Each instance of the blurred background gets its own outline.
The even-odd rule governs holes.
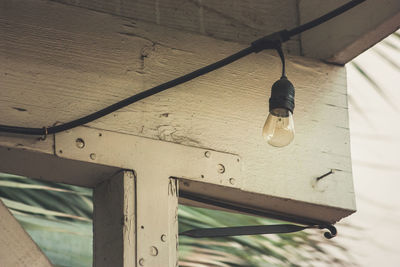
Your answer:
[[[400,30],[365,52],[347,64],[348,94],[353,170],[357,201],[358,212],[336,224],[340,234],[334,240],[325,240],[319,230],[309,230],[293,234],[233,237],[222,239],[200,239],[180,238],[180,266],[184,267],[313,266],[399,266],[400,258],[400,246],[396,245],[400,237],[400,196],[399,192],[400,182],[400,108],[397,104],[400,100]],[[61,184],[49,183],[7,174],[0,174],[0,198],[55,266],[92,266],[92,193],[90,189]],[[245,225],[272,224],[278,221],[217,211],[180,206],[179,213],[180,231],[200,227],[216,227]]]
[[[400,184],[400,108],[398,104],[400,100],[400,31],[397,31],[353,60],[347,67],[351,143],[352,163],[358,211],[338,225],[339,229],[342,224],[357,226],[357,232],[341,229],[341,233],[349,234],[352,238],[346,242],[339,237],[337,241],[346,247],[361,266],[400,266],[400,248],[397,244],[400,239],[400,196],[399,192]]]

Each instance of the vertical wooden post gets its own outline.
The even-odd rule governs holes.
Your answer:
[[[142,266],[151,267],[178,267],[178,220],[177,216],[178,208],[178,181],[165,175],[161,170],[146,169],[137,169],[137,176],[131,171],[123,171],[96,186],[94,190],[94,266],[99,267],[107,266],[124,267]]]
[[[158,170],[149,168],[144,170],[137,170],[137,254],[138,266],[159,267],[174,267],[178,266],[178,220],[177,216],[178,206],[178,183],[176,179],[167,177],[164,170]]]
[[[110,266],[121,267],[134,267],[136,259],[136,250],[135,197],[136,193],[135,184],[135,177],[132,171],[121,171],[120,173],[101,183],[94,188],[94,207],[93,226],[94,238],[93,242],[94,266],[99,267],[106,267]]]

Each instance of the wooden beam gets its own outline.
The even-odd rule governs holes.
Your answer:
[[[325,59],[326,61],[338,64],[345,64],[395,31],[400,28],[400,4],[398,0],[368,0],[355,8],[338,17],[304,33],[301,36],[301,42],[303,55],[310,57]],[[337,7],[349,1],[345,0],[338,1],[336,0],[323,1],[315,0],[299,1],[300,22],[304,23]]]
[[[138,266],[153,266],[178,267],[178,195],[179,189],[177,179],[167,177],[162,166],[152,166],[149,168],[145,166],[140,166],[137,171],[137,241],[138,245],[137,250],[137,258]]]
[[[54,0],[57,2],[103,12],[119,16],[161,25],[167,27],[205,35],[215,38],[248,44],[253,41],[266,35],[284,29],[288,29],[297,26],[298,22],[297,0],[266,1],[242,0],[225,0],[221,1],[205,0],[198,1],[188,0],[157,0],[153,1],[143,0],[130,1],[108,0]],[[300,45],[299,36],[295,36],[288,42],[285,45],[286,50],[295,55],[300,55]]]
[[[93,228],[94,235],[93,244],[93,249],[94,267],[100,267],[114,266],[117,267],[131,267],[135,266],[136,258],[136,183],[134,175],[132,171],[122,171],[117,174],[97,185],[94,189],[94,205]]]
[[[216,1],[204,0],[200,1],[184,0],[153,1],[141,0],[137,1],[99,0],[55,0],[55,1],[115,15],[153,23],[164,26],[210,36],[215,38],[248,44],[258,38],[283,29],[290,29],[314,19],[344,4],[350,0],[335,0],[321,1],[317,0],[303,1],[287,0],[283,1],[265,0],[232,0]],[[299,36],[294,36],[285,46],[288,52],[294,55],[303,55],[309,57],[322,59],[337,64],[344,64],[398,29],[400,25],[400,6],[397,0],[369,0],[350,11]]]
[[[42,267],[53,266],[40,249],[25,231],[3,203],[0,199],[0,266]]]
[[[164,169],[148,166],[139,167],[136,178],[132,171],[122,171],[113,177],[101,183],[94,188],[94,266],[98,267],[105,266],[157,266],[174,267],[178,266],[178,214],[178,181],[173,178],[165,177]]]
[[[317,218],[333,222],[355,211],[355,205],[351,171],[345,69],[300,57],[288,57],[287,74],[296,87],[296,109],[294,115],[296,126],[295,142],[286,148],[275,149],[267,145],[260,134],[268,112],[267,105],[269,88],[280,76],[280,59],[272,52],[252,55],[222,69],[123,109],[89,124],[103,132],[119,133],[118,138],[107,143],[101,153],[118,155],[111,145],[118,142],[121,148],[139,152],[120,141],[121,136],[139,136],[143,139],[156,139],[168,144],[175,143],[200,150],[218,151],[239,156],[243,165],[241,190],[247,194],[276,199],[280,208],[290,206],[296,217],[301,216],[301,210],[288,203],[300,203],[311,206],[306,215],[319,216],[321,208],[332,212],[328,218]],[[4,0],[0,15],[0,33],[2,37],[0,51],[0,73],[5,73],[1,78],[0,102],[1,124],[19,125],[40,127],[62,121],[68,121],[102,108],[121,99],[215,61],[244,47],[239,44],[166,28],[126,18],[121,18],[83,9],[45,1]],[[25,155],[24,160],[39,163],[34,155],[43,155],[61,162],[89,163],[97,166],[108,165],[111,171],[122,168],[121,164],[135,162],[128,153],[121,162],[112,164],[93,160],[86,154],[68,157],[59,151],[50,136],[45,148],[39,141],[30,141],[24,137],[2,136],[0,142],[2,157]],[[90,167],[87,172],[89,178],[62,181],[93,186],[114,173],[101,176],[90,175]],[[315,179],[333,169],[334,173],[316,184]],[[192,165],[187,158],[179,156],[186,171]],[[75,138],[61,145],[67,148],[76,148]],[[269,202],[259,202],[263,209],[274,208]],[[10,169],[5,163],[1,168],[17,170],[18,160]],[[140,164],[124,166],[130,170],[138,168]],[[239,201],[245,206],[248,198],[243,196]],[[168,149],[159,153],[168,159]],[[201,176],[197,168],[190,174]],[[147,161],[157,164],[154,158],[147,157]],[[43,174],[36,170],[35,177],[40,178]],[[35,172],[33,163],[29,167],[31,172]],[[228,181],[224,186],[234,188]]]

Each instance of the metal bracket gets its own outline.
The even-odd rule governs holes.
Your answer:
[[[124,169],[131,169],[135,170],[144,166],[151,168],[159,168],[166,171],[166,176],[181,178],[207,183],[236,188],[241,188],[242,183],[241,174],[241,160],[238,155],[206,149],[181,145],[142,137],[85,127],[78,127],[55,135],[55,154],[59,157],[83,161],[117,167]]]
[[[337,235],[337,229],[332,225],[324,225],[316,226],[312,225],[308,226],[304,226],[289,224],[278,224],[274,225],[268,225],[246,226],[229,227],[217,228],[206,228],[194,229],[183,232],[178,235],[185,236],[196,238],[205,238],[226,237],[248,235],[275,234],[283,234],[296,232],[311,228],[326,229],[330,232],[324,232],[324,238],[331,239]]]

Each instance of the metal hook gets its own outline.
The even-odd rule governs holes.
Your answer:
[[[319,229],[326,229],[330,232],[325,232],[324,235],[325,238],[330,239],[336,236],[337,234],[337,228],[336,230],[335,226],[331,225],[321,225],[320,224]]]

